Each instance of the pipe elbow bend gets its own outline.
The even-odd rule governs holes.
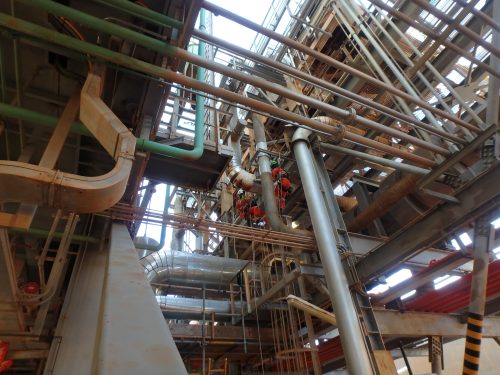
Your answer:
[[[292,143],[294,143],[297,141],[304,141],[310,144],[310,137],[313,133],[312,131],[304,128],[297,128],[294,133],[292,137]]]

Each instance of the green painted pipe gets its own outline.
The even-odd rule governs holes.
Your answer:
[[[98,2],[109,6],[145,20],[160,26],[168,26],[173,27],[179,29],[179,30],[183,28],[183,23],[180,21],[160,13],[154,11],[145,7],[138,5],[128,0],[93,0]]]
[[[56,117],[46,115],[33,111],[5,103],[0,103],[0,115],[13,119],[17,119],[42,126],[46,127],[55,128],[58,122],[58,118]],[[148,151],[157,154],[173,157],[182,158],[186,150],[173,147],[165,147],[166,145],[156,142],[139,138],[138,138],[136,143],[142,146],[136,149],[140,151]],[[74,122],[71,127],[71,132],[85,136],[93,137],[89,130],[80,122]],[[168,155],[166,155],[165,149],[168,149]]]
[[[160,40],[152,38],[125,28],[89,15],[83,12],[65,6],[50,0],[17,0],[32,5],[36,5],[52,13],[58,14],[94,29],[109,33],[127,39],[156,51],[166,56],[174,57],[178,49]],[[202,156],[204,149],[204,99],[201,95],[197,95],[196,100],[194,147],[191,151],[143,139],[137,139],[136,149],[140,151],[148,151],[165,156],[188,160],[197,160]],[[87,43],[66,36],[46,29],[46,33],[52,34],[50,40],[67,47],[68,39],[86,46],[87,53],[120,64],[117,59],[121,61],[127,56]],[[4,25],[17,31],[26,32],[32,36],[39,36],[32,30],[40,27],[15,18],[11,17],[9,25]],[[200,29],[206,29],[205,22],[205,9],[200,10]],[[198,66],[197,71],[198,80],[204,82],[205,68]],[[205,48],[205,42],[200,41],[198,45],[198,56],[204,56]],[[137,70],[137,64],[127,65],[121,63],[121,65]],[[154,66],[148,63],[140,62],[147,65]],[[15,26],[24,25],[19,28]]]
[[[34,228],[30,228],[26,230],[15,228],[9,228],[8,231],[12,233],[24,234],[24,235],[41,238],[47,238],[49,234],[48,230]],[[72,242],[78,242],[99,243],[100,239],[93,237],[82,235],[73,235],[71,238]],[[59,239],[63,237],[64,233],[62,232],[53,232],[53,238]]]
[[[50,13],[65,17],[70,20],[86,26],[94,30],[100,31],[112,35],[117,36],[153,50],[167,56],[173,57],[175,53],[175,48],[162,40],[151,37],[127,28],[91,15],[73,8],[63,5],[51,0],[18,0],[16,1],[43,9]]]
[[[33,111],[18,107],[5,103],[0,103],[0,115],[10,118],[17,119],[47,127],[55,128],[58,122],[58,118],[51,116],[46,115]],[[71,127],[71,132],[73,133],[92,137],[91,133],[82,123],[78,122],[74,122]]]

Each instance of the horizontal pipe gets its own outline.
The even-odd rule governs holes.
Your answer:
[[[500,49],[488,42],[479,35],[467,27],[459,23],[452,26],[455,28],[462,34],[467,36],[470,40],[477,44],[481,46],[495,55],[500,57]],[[429,3],[423,0],[412,0],[422,8],[442,21],[449,25],[454,24],[454,18],[445,13]]]
[[[419,176],[412,174],[408,174],[400,179],[369,204],[363,211],[352,220],[347,223],[348,231],[357,232],[363,229],[374,220],[384,214],[404,197],[415,190],[418,179],[419,181]]]
[[[282,118],[296,124],[301,124],[328,135],[337,136],[339,132],[339,128],[333,128],[320,122],[256,100],[201,82],[170,70],[91,44],[53,31],[48,29],[4,14],[0,14],[0,25],[39,38],[49,40],[55,44],[93,56],[122,66],[133,70],[140,71],[146,74],[162,78],[168,81],[173,82],[229,100]],[[434,161],[383,144],[354,134],[347,133],[344,139],[390,153],[401,158],[414,161],[415,163],[427,166],[435,165]]]
[[[48,230],[36,228],[23,229],[15,228],[10,228],[7,230],[11,233],[14,233],[29,236],[40,238],[47,238],[49,234]],[[82,235],[71,235],[71,241],[75,242],[99,243],[101,240],[95,237],[88,236]],[[52,237],[56,239],[61,239],[65,233],[61,232],[53,232]]]
[[[432,112],[472,131],[478,131],[480,130],[467,122],[434,107],[427,102],[404,92],[391,85],[386,84],[373,77],[347,65],[333,58],[291,39],[271,30],[265,28],[247,19],[209,2],[204,1],[202,6],[216,15],[220,15],[235,22],[295,49],[311,56],[328,65],[353,75],[359,78],[408,101]]]
[[[172,250],[163,250],[151,254],[141,259],[141,263],[144,268],[147,280],[152,283],[171,284],[177,285],[202,287],[202,286],[226,289],[227,285],[233,280],[237,273],[247,265],[248,261],[236,259],[190,253]]]
[[[350,155],[358,158],[364,160],[370,161],[396,169],[409,172],[423,175],[428,174],[430,170],[403,163],[396,162],[396,161],[377,156],[363,152],[339,146],[326,143],[321,143],[321,147],[324,149],[333,151],[342,154]]]
[[[371,0],[372,3],[378,7],[386,11],[393,16],[410,25],[419,31],[430,37],[434,39],[439,39],[440,35],[439,33],[433,30],[428,27],[421,24],[413,19],[407,15],[401,12],[386,4],[379,0]],[[458,47],[454,44],[443,39],[440,43],[456,53],[460,56],[462,56],[475,64],[494,76],[500,77],[500,72],[493,69],[487,64],[476,58],[470,53]]]
[[[170,26],[178,29],[182,29],[184,25],[181,21],[175,19],[163,14],[156,12],[148,8],[126,0],[93,0],[98,2],[114,8],[145,20],[160,26]]]
[[[321,320],[334,326],[337,326],[337,322],[335,314],[329,312],[298,297],[293,295],[289,295],[286,299],[289,306],[291,306],[301,310]]]
[[[500,31],[500,25],[496,22],[490,17],[486,14],[480,10],[475,8],[473,8],[469,11],[473,14],[482,20],[490,26],[498,31]],[[463,0],[455,0],[456,3],[463,7],[468,6],[467,1]]]
[[[329,91],[376,110],[386,115],[432,133],[456,143],[464,143],[463,139],[440,129],[438,129],[411,116],[397,111],[371,99],[355,93],[329,82],[299,70],[293,67],[258,54],[233,44],[209,34],[194,29],[193,35],[210,43],[216,46],[221,47],[229,51],[278,70],[282,72]]]
[[[350,111],[341,109],[284,87],[236,70],[222,64],[207,60],[203,57],[204,43],[200,41],[198,55],[189,52],[180,48],[172,46],[165,42],[145,35],[65,6],[50,0],[17,0],[22,2],[26,2],[41,7],[46,10],[61,15],[85,25],[93,29],[109,33],[137,43],[169,57],[178,58],[204,68],[212,70],[238,80],[321,110],[330,115],[346,118],[352,117],[352,121],[356,123],[406,141],[427,150],[443,155],[449,155],[450,151],[393,128],[375,122],[358,115],[352,116]],[[184,155],[186,151],[171,146],[165,149],[170,151],[177,157]],[[199,78],[204,76],[204,70],[197,73]],[[161,149],[164,145],[156,144],[156,150]],[[201,124],[196,123],[195,130]]]

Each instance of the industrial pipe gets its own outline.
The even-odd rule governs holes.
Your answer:
[[[450,154],[447,150],[393,128],[382,125],[351,112],[328,104],[284,87],[244,73],[221,64],[210,61],[204,58],[204,42],[199,44],[203,44],[203,51],[198,50],[198,56],[180,48],[172,46],[162,41],[136,32],[126,28],[84,13],[49,0],[36,0],[29,2],[41,7],[47,11],[62,15],[68,18],[79,22],[93,29],[106,32],[135,42],[172,58],[178,58],[196,65],[200,67],[204,67],[238,80],[245,82],[307,105],[324,111],[328,114],[345,118],[374,130],[380,131],[406,141],[422,148],[444,155]],[[200,29],[204,27],[204,9],[200,11],[201,22]],[[457,142],[461,143],[460,137],[450,136]],[[441,136],[449,137],[450,135],[438,130]],[[202,73],[198,72],[198,80]]]
[[[387,212],[404,197],[415,190],[418,179],[419,180],[420,176],[413,174],[407,174],[387,189],[352,220],[346,224],[348,230],[354,232],[358,232],[363,229],[374,220]]]
[[[164,54],[170,56],[175,52],[175,48],[160,40],[145,35],[124,27],[120,26],[50,0],[16,0],[31,6],[37,6],[51,13],[63,16],[69,19],[74,20],[93,29],[109,33],[151,48],[156,51]],[[184,160],[197,160],[202,156],[204,148],[204,97],[197,94],[196,99],[194,142],[194,146],[192,150],[187,150],[168,145],[166,145],[143,139],[137,140],[137,149],[143,151],[150,150],[156,154],[178,158]],[[200,29],[206,29],[205,20],[205,9],[200,9]],[[197,79],[204,82],[205,74],[205,69],[200,66],[197,69]],[[199,40],[198,49],[198,56],[204,56],[205,52],[205,42]],[[118,0],[114,5],[122,4]],[[148,13],[157,13],[150,10]]]
[[[319,319],[336,327],[337,325],[337,320],[335,314],[329,312],[319,307],[308,302],[303,299],[293,295],[286,296],[287,305],[294,307],[307,313]]]
[[[453,25],[454,29],[458,30],[460,34],[466,35],[468,38],[476,44],[481,46],[496,56],[500,57],[500,49],[488,42],[479,35],[473,31],[469,28],[459,23],[455,25]],[[454,23],[454,18],[445,13],[429,3],[423,0],[414,0],[414,3],[418,4],[421,8],[425,10],[450,26]]]
[[[278,33],[263,27],[223,8],[204,0],[203,7],[217,15],[221,15],[224,17],[288,46],[311,56],[328,65],[360,78],[365,81],[402,98],[409,101],[414,104],[428,110],[461,126],[470,127],[469,123],[447,113],[434,107],[425,101],[414,97],[396,88],[392,85],[386,84],[371,76],[349,66],[322,53],[304,45],[290,38],[284,36]]]
[[[350,293],[347,280],[336,244],[335,237],[331,231],[335,230],[328,219],[328,213],[324,203],[314,165],[312,153],[309,148],[308,133],[299,128],[293,135],[293,149],[299,170],[304,191],[325,274],[325,278],[336,315],[341,340],[349,372],[354,375],[365,375],[374,374],[368,351],[358,318],[356,309]]]
[[[252,113],[252,120],[255,137],[257,157],[262,189],[262,196],[264,203],[266,218],[270,225],[271,229],[282,232],[298,234],[303,233],[311,234],[310,233],[302,230],[291,228],[284,223],[279,213],[274,192],[275,187],[272,178],[269,155],[266,153],[267,149],[267,145],[264,126],[259,115]]]
[[[253,191],[255,187],[255,180],[256,178],[254,174],[247,171],[241,165],[242,160],[241,141],[244,131],[245,124],[238,119],[236,107],[232,106],[230,110],[231,116],[229,123],[231,148],[233,149],[233,156],[230,162],[230,166],[228,169],[227,173],[231,183],[233,183],[236,187],[240,187],[246,191]]]
[[[138,17],[145,20],[155,24],[159,26],[169,26],[181,30],[185,25],[180,21],[163,14],[154,11],[148,8],[126,0],[93,0],[100,3],[114,8],[127,13],[135,17]]]
[[[349,155],[356,157],[360,159],[369,161],[390,167],[396,169],[412,173],[423,175],[428,174],[430,170],[403,163],[396,162],[396,161],[373,155],[365,152],[361,152],[356,150],[340,146],[327,143],[320,143],[321,148],[328,153],[329,151],[333,151],[337,153]]]
[[[106,174],[96,177],[80,176],[26,163],[10,161],[0,161],[0,185],[4,187],[0,192],[0,201],[9,202],[22,202],[76,212],[95,212],[102,211],[113,205],[123,196],[131,169],[135,143],[135,139],[131,133],[100,99],[100,77],[94,73],[90,73],[81,93],[80,108],[80,118],[97,140],[116,162],[114,168]],[[35,185],[37,189],[31,189]]]
[[[414,117],[397,111],[371,99],[355,93],[334,84],[282,63],[250,51],[242,47],[237,46],[207,33],[194,30],[193,35],[215,45],[223,48],[231,52],[236,53],[251,60],[265,65],[314,85],[318,87],[339,95],[378,111],[386,115],[409,124],[417,128],[423,129],[429,132],[458,143],[463,142],[461,138],[435,128],[421,121]],[[480,131],[476,127],[475,131]]]
[[[169,69],[164,69],[149,63],[70,37],[61,34],[45,28],[4,14],[0,14],[0,25],[32,36],[49,40],[53,43],[112,62],[133,70],[138,70],[144,73],[162,78],[166,80],[190,87],[197,90],[206,92],[232,102],[238,103],[279,117],[296,124],[301,124],[334,137],[338,134],[338,129],[329,127],[319,122],[286,110],[237,94],[227,90],[212,86],[177,73]],[[346,132],[345,139],[353,142],[384,151],[425,166],[435,166],[434,162],[428,159],[413,154],[358,135]]]
[[[226,290],[226,288],[236,275],[241,270],[249,263],[247,261],[236,259],[190,253],[172,250],[163,250],[151,254],[141,259],[141,263],[143,267],[147,279],[150,283],[169,284],[200,287],[204,285],[210,288],[214,288]]]
[[[386,11],[393,16],[410,25],[419,31],[430,37],[434,39],[439,39],[440,35],[439,33],[420,23],[416,21],[407,15],[401,12],[386,4],[379,0],[371,0],[372,3],[378,7]],[[458,47],[454,44],[443,39],[440,43],[458,54],[458,56],[462,56],[469,60],[489,73],[494,76],[500,77],[500,72],[493,69],[487,64],[476,58],[470,53]]]

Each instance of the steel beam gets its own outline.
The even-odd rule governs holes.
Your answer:
[[[374,311],[380,331],[383,336],[408,337],[431,336],[456,337],[457,338],[466,336],[467,325],[463,321],[462,315],[458,314],[431,313],[425,312],[413,312],[409,311],[403,312],[392,310],[379,310],[375,309]],[[484,320],[483,331],[483,337],[487,337],[491,338],[500,336],[500,317],[494,316],[487,316]]]
[[[215,326],[209,326],[207,334],[206,332],[207,339],[225,341],[239,341],[243,339],[256,341],[263,340],[261,341],[273,340],[273,328],[260,327],[259,331],[256,327],[244,327],[244,335],[242,332],[243,328],[239,326],[231,326],[217,325]],[[202,329],[201,325],[195,325],[175,323],[169,323],[168,326],[173,337],[180,340],[188,338],[197,339],[202,339]]]
[[[500,165],[497,164],[462,188],[455,196],[461,202],[457,204],[448,202],[436,207],[424,217],[412,223],[395,234],[386,242],[358,262],[357,269],[360,279],[365,282],[390,269],[415,255],[418,252],[444,238],[454,231],[457,227],[466,223],[481,215],[494,210],[500,204],[500,191],[497,184],[500,179]]]

